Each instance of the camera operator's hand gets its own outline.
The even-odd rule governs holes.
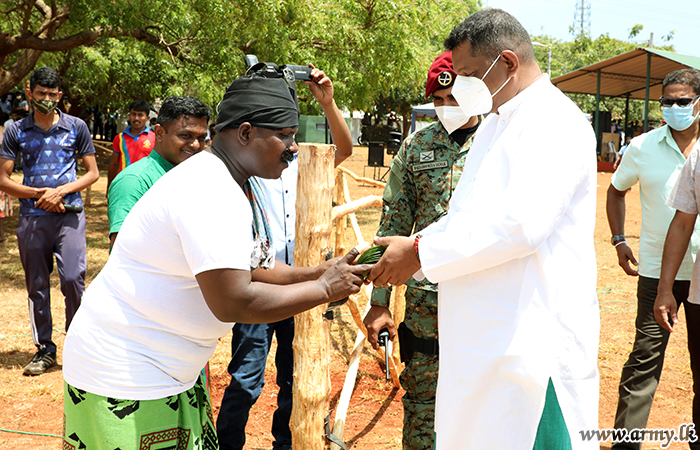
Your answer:
[[[353,148],[353,140],[349,129],[334,99],[334,90],[332,82],[328,76],[321,70],[314,67],[313,64],[308,64],[312,69],[310,76],[313,81],[305,81],[304,83],[308,85],[311,92],[322,107],[327,119],[331,134],[332,140],[336,146],[335,165],[337,166],[352,154]]]
[[[313,81],[305,81],[311,92],[323,107],[324,106],[330,105],[334,97],[334,89],[331,81],[322,70],[315,68],[313,64],[308,64],[313,69],[310,75]]]

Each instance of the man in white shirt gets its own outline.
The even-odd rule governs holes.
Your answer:
[[[451,199],[447,216],[422,231],[423,236],[374,238],[376,244],[390,246],[367,278],[377,285],[402,284],[419,269],[430,281],[439,283],[438,312],[441,363],[436,402],[436,449],[521,449],[598,448],[598,442],[585,441],[580,431],[598,428],[598,380],[597,363],[599,312],[595,293],[596,267],[593,239],[596,199],[595,137],[582,112],[554,86],[538,67],[528,33],[517,20],[503,10],[489,9],[474,13],[454,29],[444,45],[452,51],[455,72],[459,75],[452,92],[467,116],[491,112],[481,125],[465,163],[463,174]],[[560,159],[553,160],[546,153],[564,141],[570,143]]]
[[[638,276],[636,330],[632,351],[623,367],[619,387],[619,399],[614,428],[630,430],[646,428],[655,392],[661,376],[670,327],[666,322],[667,332],[655,319],[654,305],[658,289],[661,293],[659,279],[662,272],[662,252],[670,224],[674,216],[674,206],[665,204],[692,149],[697,146],[699,102],[697,96],[700,92],[700,72],[693,69],[683,69],[669,73],[665,78],[662,87],[661,106],[666,125],[632,139],[617,171],[613,174],[607,196],[607,215],[619,264],[628,276]],[[674,311],[683,304],[688,324],[700,322],[700,306],[688,298],[693,265],[700,243],[700,227],[695,227],[691,246],[686,242],[680,263],[676,268],[671,285],[675,298]],[[642,208],[642,222],[639,243],[639,264],[636,270],[637,261],[624,236],[625,194],[638,182]],[[700,349],[700,331],[694,326],[688,326],[688,345],[694,382],[700,374],[698,355]],[[613,449],[641,449],[641,442],[614,442]],[[698,424],[700,409],[694,401],[693,423]]]

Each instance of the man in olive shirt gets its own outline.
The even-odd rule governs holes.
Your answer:
[[[113,246],[124,219],[133,206],[160,177],[179,163],[202,150],[207,134],[207,126],[210,116],[208,108],[198,99],[191,97],[169,97],[163,102],[154,130],[156,141],[154,148],[150,155],[130,165],[118,174],[109,188],[108,214],[110,226],[110,251]]]

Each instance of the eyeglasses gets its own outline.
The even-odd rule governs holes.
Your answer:
[[[679,107],[685,107],[689,105],[700,96],[700,94],[691,98],[670,98],[662,97],[658,99],[662,107],[672,107],[674,104],[678,104]]]

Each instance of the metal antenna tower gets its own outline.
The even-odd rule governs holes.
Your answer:
[[[579,37],[585,35],[590,35],[590,31],[591,19],[590,21],[591,9],[590,0],[576,0],[576,7],[572,29],[574,36]]]

